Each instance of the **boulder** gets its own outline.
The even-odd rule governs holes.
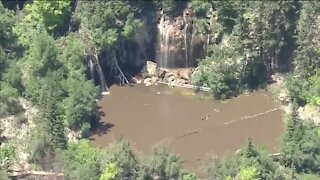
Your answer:
[[[162,79],[163,79],[168,71],[164,68],[160,68],[158,72],[158,77]]]
[[[167,78],[167,82],[171,82],[175,80],[177,78],[173,75],[172,75],[168,77]]]
[[[151,80],[152,84],[154,84],[158,82],[159,78],[156,76],[152,77],[151,76]]]
[[[150,86],[156,84],[157,84],[157,83],[159,79],[158,77],[154,76],[153,77],[144,79],[144,83],[146,86]]]
[[[147,61],[146,66],[146,68],[147,76],[152,77],[152,76],[156,76],[157,68],[157,64],[151,61]]]
[[[188,82],[186,80],[182,79],[177,79],[178,83],[178,85],[186,84]]]
[[[179,73],[179,76],[181,79],[188,80],[190,79],[192,73],[192,69],[181,69]]]
[[[178,77],[178,74],[172,71],[170,71],[166,73],[165,76],[165,77],[169,78],[171,76]]]

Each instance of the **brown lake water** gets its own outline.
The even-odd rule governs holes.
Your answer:
[[[223,156],[236,151],[243,146],[246,139],[250,136],[256,145],[267,147],[270,152],[276,152],[280,150],[281,138],[283,132],[282,113],[276,106],[271,96],[264,92],[254,92],[247,95],[242,95],[227,101],[214,101],[210,98],[194,93],[191,89],[171,88],[163,85],[147,87],[141,84],[133,87],[126,87],[112,86],[110,89],[111,94],[102,98],[98,103],[99,109],[102,114],[98,130],[90,137],[94,145],[104,147],[118,138],[122,136],[130,142],[135,147],[137,151],[144,155],[150,154],[153,146],[160,143],[164,143],[172,147],[173,151],[179,154],[184,161],[185,167],[196,172],[200,172],[203,161],[211,155]]]

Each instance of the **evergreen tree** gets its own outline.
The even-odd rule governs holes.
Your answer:
[[[302,123],[298,116],[297,112],[295,111],[297,110],[296,103],[294,103],[292,113],[287,122],[286,132],[285,133],[283,137],[282,154],[282,158],[284,162],[285,165],[291,167],[296,158],[300,155],[299,149],[300,143],[303,137],[303,131],[304,131]]]
[[[121,171],[119,174],[120,179],[136,179],[138,175],[138,172],[140,168],[139,166],[139,162],[133,149],[129,143],[129,142],[123,139],[118,139],[115,143],[110,145],[106,150],[102,158],[102,167],[106,168],[110,166],[110,164],[115,163],[117,167],[121,169]]]
[[[298,35],[297,36],[297,41],[298,47],[295,53],[296,55],[294,61],[296,74],[302,77],[309,77],[315,74],[317,69],[320,67],[320,63],[319,59],[320,55],[320,41],[319,37],[320,27],[319,29],[320,22],[319,18],[320,12],[320,4],[315,1],[304,1],[303,4],[300,17],[298,22],[297,31]]]

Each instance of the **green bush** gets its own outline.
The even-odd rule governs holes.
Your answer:
[[[13,165],[13,164],[16,160],[16,156],[15,147],[11,144],[5,144],[0,147],[0,170],[7,170],[9,166]]]
[[[139,169],[140,169],[139,162],[133,149],[129,143],[129,142],[123,139],[119,139],[114,143],[107,147],[104,153],[103,153],[101,165],[104,168],[109,165],[113,163],[114,163],[121,169],[120,178],[120,179],[124,179],[126,178],[131,179],[135,179],[137,178]]]
[[[13,115],[18,113],[22,111],[22,108],[19,103],[19,95],[18,90],[5,83],[1,84],[0,85],[0,117],[2,117],[8,115]]]
[[[75,180],[89,180],[87,179],[95,180],[99,180],[101,172],[100,163],[101,158],[101,154],[100,150],[90,146],[89,141],[87,140],[81,140],[77,143],[70,144],[70,145],[66,151],[64,153],[63,163],[65,168],[66,179]]]
[[[240,82],[240,78],[241,66],[237,62],[237,57],[236,53],[233,48],[227,47],[216,47],[212,56],[206,58],[201,61],[198,71],[197,70],[192,78],[192,83],[199,86],[203,86],[210,87],[213,93],[215,98],[221,98],[225,97],[227,98],[231,96],[235,93],[236,95],[241,89]]]

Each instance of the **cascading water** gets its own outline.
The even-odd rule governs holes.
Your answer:
[[[187,36],[188,24],[186,24],[185,29],[184,39],[185,51],[185,55],[186,65],[186,69],[188,66],[188,51],[189,53],[188,49]]]
[[[190,46],[193,47],[194,43],[194,39],[196,31],[195,30],[194,26],[192,26],[192,30],[191,37]],[[194,48],[190,48],[190,56],[193,57]],[[189,65],[188,66],[189,68]]]
[[[159,61],[159,66],[162,67],[166,68],[167,66],[168,55],[169,41],[169,29],[167,26],[170,24],[168,23],[167,23],[165,18],[163,17],[161,17],[158,26],[158,43],[160,47],[159,46],[159,51],[157,57]]]
[[[103,72],[98,60],[97,59],[97,63],[96,65],[98,74],[100,79],[100,83],[102,91],[102,95],[104,95],[108,94],[108,90],[106,82],[104,76]]]
[[[210,34],[207,35],[206,48],[206,54],[207,56],[209,52],[210,38]]]
[[[163,68],[182,68],[195,67],[197,63],[196,59],[203,57],[205,50],[206,52],[204,45],[206,44],[205,39],[203,40],[199,39],[199,36],[196,35],[196,29],[193,23],[194,19],[192,9],[188,8],[183,11],[183,16],[178,16],[174,18],[166,15],[162,13],[157,27],[158,29],[158,47],[156,57],[157,65]]]
[[[92,60],[90,59],[88,63],[89,63],[90,75],[91,79],[95,80],[94,79],[94,66]]]

